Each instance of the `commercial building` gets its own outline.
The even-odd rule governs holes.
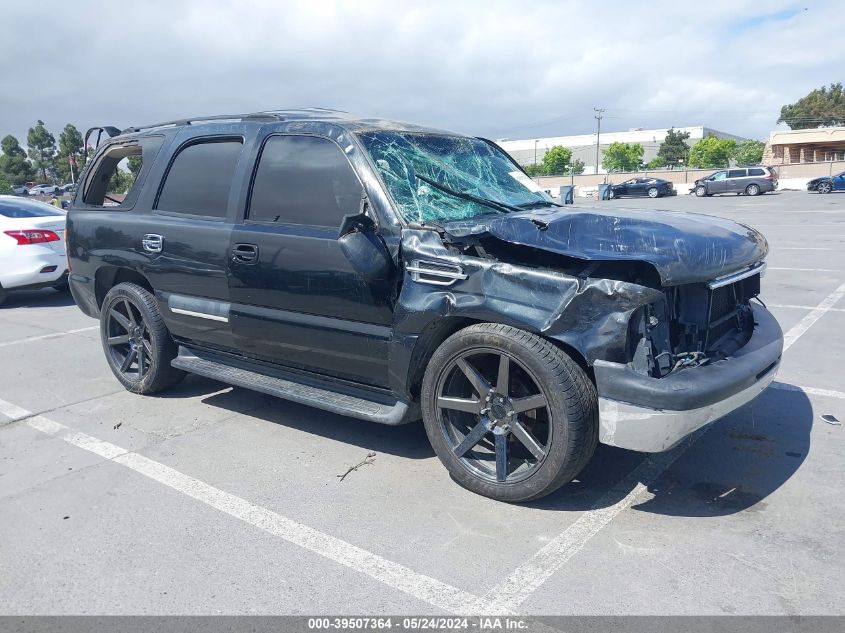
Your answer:
[[[585,165],[584,174],[606,173],[601,166],[601,157],[605,149],[612,143],[640,143],[644,149],[643,162],[647,163],[656,156],[660,145],[665,139],[668,129],[648,129],[635,128],[624,132],[602,132],[600,138],[598,171],[596,167],[596,133],[588,134],[517,140],[501,139],[497,141],[519,164],[524,165],[541,162],[547,150],[555,146],[563,146],[572,150],[572,160],[581,160]],[[726,133],[704,126],[674,128],[680,132],[689,132],[690,136],[686,143],[691,145],[702,138],[712,135],[716,137],[741,141],[746,139],[742,137]]]
[[[837,161],[845,160],[845,127],[830,127],[794,130],[772,131],[765,149],[762,163],[770,165],[777,165]]]

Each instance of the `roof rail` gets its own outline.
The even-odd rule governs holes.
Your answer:
[[[274,121],[283,120],[284,116],[271,112],[257,112],[253,113],[224,115],[219,115],[200,117],[194,117],[169,121],[146,125],[134,126],[125,129],[120,133],[131,133],[149,129],[164,127],[189,125],[193,123],[216,121]]]

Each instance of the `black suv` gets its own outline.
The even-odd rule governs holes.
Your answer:
[[[489,140],[323,110],[294,110],[178,121],[123,130],[94,128],[107,137],[88,163],[69,213],[67,228],[71,292],[82,311],[100,320],[104,354],[115,376],[130,391],[147,395],[173,385],[190,372],[355,418],[391,425],[422,419],[434,450],[457,481],[469,489],[504,501],[524,501],[545,495],[573,479],[589,460],[598,442],[643,451],[667,450],[697,429],[753,399],[775,376],[782,350],[782,332],[773,317],[755,302],[768,246],[760,232],[727,220],[686,213],[564,208],[542,192],[504,151]]]

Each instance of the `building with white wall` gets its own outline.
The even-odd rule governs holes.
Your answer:
[[[647,163],[656,156],[660,145],[665,139],[668,129],[643,129],[635,128],[625,132],[602,132],[600,136],[599,159],[598,173],[596,169],[596,133],[588,134],[516,140],[502,139],[496,141],[519,163],[523,165],[541,162],[547,150],[552,147],[560,145],[572,150],[572,160],[580,159],[585,165],[584,174],[606,173],[600,164],[602,153],[609,145],[616,142],[641,144],[644,149],[643,163]],[[711,135],[722,138],[740,141],[747,139],[739,136],[723,132],[704,126],[674,128],[680,132],[689,132],[690,136],[687,142],[690,146],[702,138]]]

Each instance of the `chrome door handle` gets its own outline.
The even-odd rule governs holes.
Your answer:
[[[145,234],[142,239],[142,246],[145,251],[153,253],[157,253],[162,251],[163,241],[163,236],[156,234]]]

